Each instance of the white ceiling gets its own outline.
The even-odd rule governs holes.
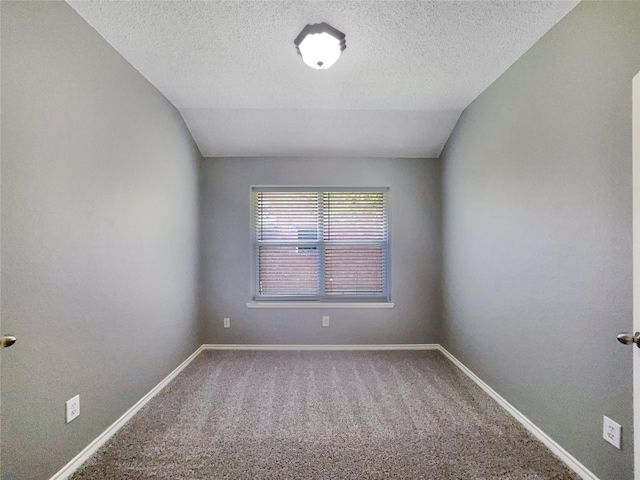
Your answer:
[[[70,5],[180,110],[203,156],[438,157],[462,110],[577,4],[579,0],[457,1],[398,0],[394,1],[366,0],[327,1],[321,0],[192,0],[170,1],[146,0],[67,0]],[[306,24],[324,21],[346,34],[346,49],[331,70],[315,70],[303,64],[292,41]]]

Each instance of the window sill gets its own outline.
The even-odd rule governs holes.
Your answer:
[[[246,303],[247,308],[394,308],[395,304],[390,302],[331,302],[296,302],[290,301],[286,302],[268,301],[256,301]]]

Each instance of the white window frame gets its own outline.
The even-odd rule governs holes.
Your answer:
[[[327,307],[336,308],[392,308],[390,282],[391,276],[391,260],[390,196],[389,187],[346,187],[324,186],[251,186],[251,262],[252,268],[251,277],[252,301],[246,304],[248,308],[323,308]],[[383,266],[385,273],[383,287],[384,291],[382,296],[378,297],[360,296],[319,296],[315,297],[291,296],[259,296],[258,291],[259,273],[257,251],[258,243],[256,227],[256,193],[265,191],[280,192],[358,192],[385,193],[385,209],[387,225],[387,235],[386,242],[383,246],[385,250],[385,262]],[[321,283],[324,278],[324,260],[319,260],[320,268],[318,275]],[[320,238],[314,243],[324,251],[324,239],[321,231]],[[323,215],[321,210],[318,215]]]

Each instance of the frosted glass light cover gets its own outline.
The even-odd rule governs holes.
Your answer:
[[[300,54],[307,65],[316,69],[328,69],[337,61],[341,53],[339,40],[327,33],[323,32],[318,34],[310,34],[306,36],[299,46]]]
[[[346,48],[345,35],[334,28],[324,23],[319,24],[307,25],[298,36],[294,42],[305,64],[315,69],[329,69],[338,59],[342,51]]]

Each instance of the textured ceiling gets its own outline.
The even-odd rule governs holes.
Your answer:
[[[460,1],[295,0],[155,1],[67,0],[70,5],[179,109],[204,156],[325,156],[438,157],[462,110],[556,23],[577,4],[578,0]],[[325,21],[346,34],[347,48],[332,69],[316,71],[303,64],[292,42],[306,24]]]

